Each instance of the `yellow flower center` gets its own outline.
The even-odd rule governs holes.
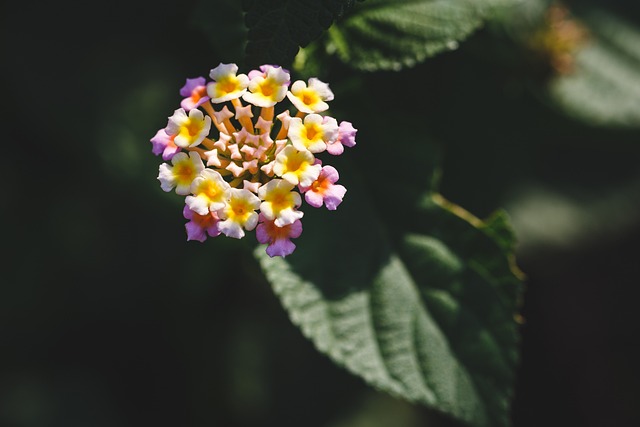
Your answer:
[[[196,102],[206,95],[206,87],[204,86],[200,86],[198,87],[192,91],[191,98],[193,102]]]
[[[322,131],[320,127],[315,123],[312,124],[307,126],[305,126],[307,139],[312,141],[317,138],[321,138],[322,134]]]
[[[290,172],[300,170],[304,163],[306,163],[300,155],[295,155],[295,154],[288,157],[287,158],[285,166],[286,166],[286,170]]]
[[[271,204],[274,211],[278,212],[291,206],[290,196],[290,192],[279,191],[268,200],[272,203]]]
[[[263,95],[267,97],[271,96],[276,90],[276,86],[272,80],[268,79],[265,79],[260,85],[260,89]]]
[[[238,205],[234,205],[233,210],[235,216],[241,216],[245,214],[246,212],[246,206],[241,204],[236,204]]]
[[[319,98],[315,92],[307,89],[303,91],[301,98],[302,102],[306,105],[312,105],[318,102]]]
[[[209,181],[204,181],[199,189],[201,194],[205,195],[209,200],[214,200],[218,198],[222,194],[220,186],[213,182]]]
[[[243,200],[231,200],[229,208],[227,211],[229,218],[233,221],[242,225],[248,220],[252,212],[254,212],[252,208],[248,203]]]
[[[221,80],[217,82],[216,86],[216,90],[218,97],[220,97],[233,92],[237,90],[238,82],[236,78],[232,77],[228,77]]]
[[[182,183],[191,181],[194,173],[194,170],[191,164],[185,163],[181,163],[173,167],[175,169],[173,171],[176,179]]]
[[[322,194],[328,189],[331,184],[329,180],[325,176],[324,178],[320,178],[314,182],[311,186],[310,192],[311,191],[316,192],[320,194]]]
[[[197,135],[200,131],[201,129],[201,125],[195,121],[191,120],[189,120],[188,125],[187,123],[184,127],[188,134],[188,135],[192,137]]]

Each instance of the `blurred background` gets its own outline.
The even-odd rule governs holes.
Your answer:
[[[2,59],[2,119],[7,157],[2,168],[3,273],[0,290],[0,425],[8,427],[145,426],[280,426],[335,427],[456,425],[423,409],[374,391],[316,351],[288,319],[248,250],[254,243],[232,239],[186,242],[180,197],[162,191],[156,178],[161,160],[151,153],[150,139],[180,102],[178,91],[187,77],[203,76],[220,62],[242,62],[244,23],[235,2],[116,1],[95,3],[5,2],[0,6]],[[527,277],[523,309],[522,347],[512,410],[513,426],[640,426],[640,321],[636,311],[640,270],[640,46],[640,9],[627,1],[564,3],[601,26],[606,54],[624,56],[622,67],[606,56],[586,58],[593,75],[610,72],[611,87],[584,80],[557,80],[570,75],[573,62],[552,49],[526,44],[528,8],[508,25],[484,27],[455,49],[408,70],[361,75],[336,59],[326,65],[327,81],[335,82],[336,99],[341,79],[420,80],[430,98],[422,114],[429,134],[443,142],[441,193],[482,218],[501,206],[509,213],[518,239],[517,262]],[[358,146],[367,146],[367,123],[359,123]],[[569,29],[570,42],[582,47],[582,39]],[[393,102],[412,102],[409,91]],[[585,95],[565,100],[571,90]]]

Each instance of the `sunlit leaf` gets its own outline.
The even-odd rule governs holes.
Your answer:
[[[399,69],[412,66],[443,51],[456,49],[461,41],[465,39],[482,25],[489,18],[503,7],[512,3],[508,0],[411,0],[407,1],[385,0],[368,0],[354,8],[343,20],[330,28],[329,49],[335,51],[343,61],[356,68],[366,70]]]

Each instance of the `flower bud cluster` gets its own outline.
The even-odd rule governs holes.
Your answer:
[[[356,130],[350,122],[337,120],[325,114],[334,96],[328,85],[316,78],[291,82],[289,72],[280,66],[264,65],[246,74],[238,74],[238,65],[221,63],[210,71],[208,80],[203,77],[189,78],[180,90],[181,104],[168,119],[168,124],[150,139],[153,154],[161,156],[165,163],[160,164],[158,178],[162,190],[185,196],[183,215],[188,221],[185,225],[188,240],[203,241],[221,234],[238,239],[255,229],[258,242],[267,244],[266,251],[269,256],[288,256],[296,249],[292,240],[302,234],[303,198],[307,205],[335,210],[345,197],[346,187],[336,183],[340,176],[334,167],[325,164],[317,157],[322,153],[341,155],[346,147],[354,147]],[[291,104],[283,109],[280,103],[286,100]]]

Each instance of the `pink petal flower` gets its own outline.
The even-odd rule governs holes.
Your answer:
[[[331,166],[327,165],[322,167],[319,177],[309,187],[299,187],[301,192],[305,193],[305,199],[308,204],[314,207],[319,208],[324,204],[328,210],[336,210],[337,206],[341,203],[347,190],[344,186],[335,184],[339,178],[337,170]]]
[[[149,139],[152,144],[152,153],[156,155],[162,154],[162,158],[166,161],[170,161],[176,153],[178,153],[181,149],[174,142],[174,137],[167,134],[164,129],[160,129],[153,138]]]
[[[338,155],[342,154],[344,150],[344,146],[351,147],[356,146],[355,137],[357,129],[353,127],[352,123],[347,121],[342,121],[339,126],[338,131],[338,137],[334,142],[327,144],[327,148],[326,151],[330,154],[334,155]]]
[[[257,239],[260,243],[267,244],[266,252],[270,257],[279,256],[284,257],[291,254],[295,250],[296,246],[290,239],[299,237],[302,232],[302,225],[300,220],[297,220],[291,224],[281,227],[277,227],[274,222],[269,220],[261,213],[259,216],[259,223],[256,229],[256,235]]]
[[[183,207],[183,216],[190,221],[185,224],[185,228],[187,233],[187,241],[194,240],[202,242],[206,240],[207,236],[214,237],[218,236],[220,233],[217,226],[219,219],[215,213],[211,212],[207,215],[200,215],[193,211],[186,205]]]
[[[181,107],[187,111],[198,107],[206,102],[210,100],[206,90],[206,81],[204,77],[197,77],[192,79],[187,78],[184,86],[180,90],[180,95],[185,97],[181,102]]]

